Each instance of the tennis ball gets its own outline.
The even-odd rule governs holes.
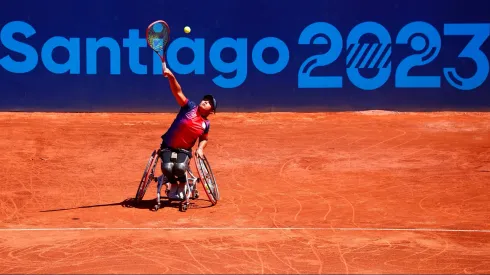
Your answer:
[[[184,28],[184,32],[188,34],[189,32],[190,34],[191,30],[189,26],[187,26]]]

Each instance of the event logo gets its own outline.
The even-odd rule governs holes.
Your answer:
[[[400,29],[394,39],[383,25],[375,22],[364,22],[357,25],[344,37],[334,25],[324,22],[315,22],[305,27],[298,37],[298,47],[305,47],[309,45],[327,45],[325,53],[306,58],[298,68],[297,88],[342,88],[344,84],[344,77],[340,75],[323,76],[313,75],[313,70],[320,67],[326,67],[337,62],[345,62],[346,76],[353,85],[364,90],[375,90],[385,85],[393,75],[396,88],[440,88],[443,80],[459,90],[470,90],[478,88],[485,82],[489,73],[489,60],[481,48],[490,35],[490,23],[464,23],[444,24],[442,34],[432,25],[426,22],[417,21],[409,23]],[[121,75],[121,48],[119,42],[109,37],[85,39],[85,59],[81,54],[80,47],[81,39],[55,36],[47,40],[40,49],[42,62],[46,69],[55,74],[81,74],[81,62],[85,60],[86,74],[98,74],[97,52],[103,47],[110,51],[110,75]],[[236,38],[224,37],[212,42],[208,54],[209,62],[217,73],[212,80],[217,86],[224,88],[235,88],[246,82],[249,67],[248,38]],[[27,43],[28,39],[36,33],[35,29],[26,22],[14,21],[3,26],[0,33],[0,43],[8,50],[24,56],[24,60],[14,60],[10,55],[0,56],[0,66],[11,73],[29,73],[39,64],[39,51]],[[205,39],[181,37],[172,41],[167,51],[167,62],[173,71],[179,74],[205,75]],[[441,51],[444,38],[450,36],[466,36],[468,41],[457,56],[453,56],[453,65],[459,59],[471,60],[475,67],[473,76],[462,77],[456,67],[442,67],[440,75],[409,75],[410,70],[415,67],[427,66],[436,59]],[[285,42],[275,37],[265,37],[254,44],[251,53],[252,65],[261,73],[271,75],[280,73],[289,65],[290,51]],[[122,47],[129,49],[129,68],[133,74],[148,74],[148,67],[140,62],[140,48],[147,48],[146,40],[137,29],[131,29],[127,38],[122,39]],[[392,54],[396,49],[393,45],[409,45],[413,53],[404,57],[397,65],[393,63]],[[68,51],[68,59],[62,64],[53,60],[53,51],[60,46]],[[193,50],[194,59],[185,65],[178,60],[178,52],[185,48]],[[268,48],[274,49],[278,54],[277,60],[272,63],[264,62],[263,53]],[[152,70],[153,75],[161,74],[161,64],[158,56],[153,53]],[[233,61],[224,61],[221,57],[222,52],[229,48],[237,54]],[[27,41],[23,43],[13,37],[21,33]],[[343,52],[347,53],[345,60],[339,60]]]
[[[387,82],[394,71],[395,77],[395,87],[400,88],[441,88],[441,76],[408,76],[409,72],[412,68],[429,64],[436,58],[442,47],[441,36],[435,27],[425,22],[413,22],[406,25],[397,33],[395,44],[409,44],[415,53],[406,57],[395,67],[390,59],[392,52],[392,46],[393,42],[387,29],[378,23],[372,22],[364,22],[354,27],[347,37],[347,48],[346,69],[349,80],[360,89],[371,90],[379,88]],[[343,48],[342,35],[333,25],[327,23],[319,22],[310,25],[304,29],[299,38],[299,43],[305,45],[312,43],[331,44],[330,50],[324,54],[311,57],[303,63],[298,73],[298,88],[341,88],[343,78],[338,76],[311,77],[311,72],[314,68],[331,64],[337,60]],[[489,73],[489,62],[487,57],[480,48],[490,35],[490,24],[444,24],[444,36],[470,36],[471,38],[457,58],[468,58],[476,64],[476,71],[473,76],[466,78],[462,77],[457,73],[457,69],[453,67],[442,68],[445,79],[455,88],[463,90],[475,89],[484,83]],[[377,43],[360,43],[362,36],[373,35],[378,39]],[[360,69],[369,69],[376,70],[376,76],[368,78],[360,73]],[[328,38],[328,42],[324,39],[318,39],[318,34]]]

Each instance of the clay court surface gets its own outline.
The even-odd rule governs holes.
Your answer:
[[[222,197],[218,204],[212,208],[200,185],[201,196],[187,212],[180,212],[177,206],[151,211],[156,194],[156,184],[151,184],[140,207],[130,207],[124,201],[134,196],[149,156],[160,144],[160,137],[176,114],[104,114],[0,113],[0,273],[265,273],[272,274],[310,273],[490,273],[490,113],[420,113],[360,112],[300,114],[289,113],[239,114],[219,113],[212,118],[209,144],[205,151],[217,179]]]

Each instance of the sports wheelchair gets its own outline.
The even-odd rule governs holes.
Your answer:
[[[199,155],[195,154],[191,157],[193,159],[197,169],[199,177],[194,176],[189,162],[189,165],[186,172],[186,182],[184,192],[175,192],[175,188],[177,188],[178,184],[171,184],[164,175],[156,176],[156,168],[161,155],[161,149],[153,151],[148,161],[138,188],[134,201],[137,204],[141,202],[151,182],[153,181],[157,182],[157,194],[156,203],[153,210],[158,211],[161,207],[161,189],[165,184],[165,189],[166,197],[170,203],[173,201],[179,201],[180,203],[179,210],[183,212],[187,211],[190,201],[199,197],[199,193],[197,189],[197,183],[201,182],[208,198],[212,205],[216,205],[220,197],[218,186],[208,161],[205,156],[201,158]],[[183,194],[183,196],[179,196],[179,194]]]

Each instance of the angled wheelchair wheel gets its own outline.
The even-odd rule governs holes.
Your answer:
[[[154,150],[151,155],[148,161],[141,180],[135,197],[135,202],[136,204],[140,203],[144,196],[148,187],[153,179],[154,179],[155,171],[159,158],[158,151]]]
[[[210,165],[208,161],[205,156],[202,158],[196,155],[195,159],[195,163],[199,174],[200,180],[209,199],[213,205],[216,205],[220,198],[218,186]]]

